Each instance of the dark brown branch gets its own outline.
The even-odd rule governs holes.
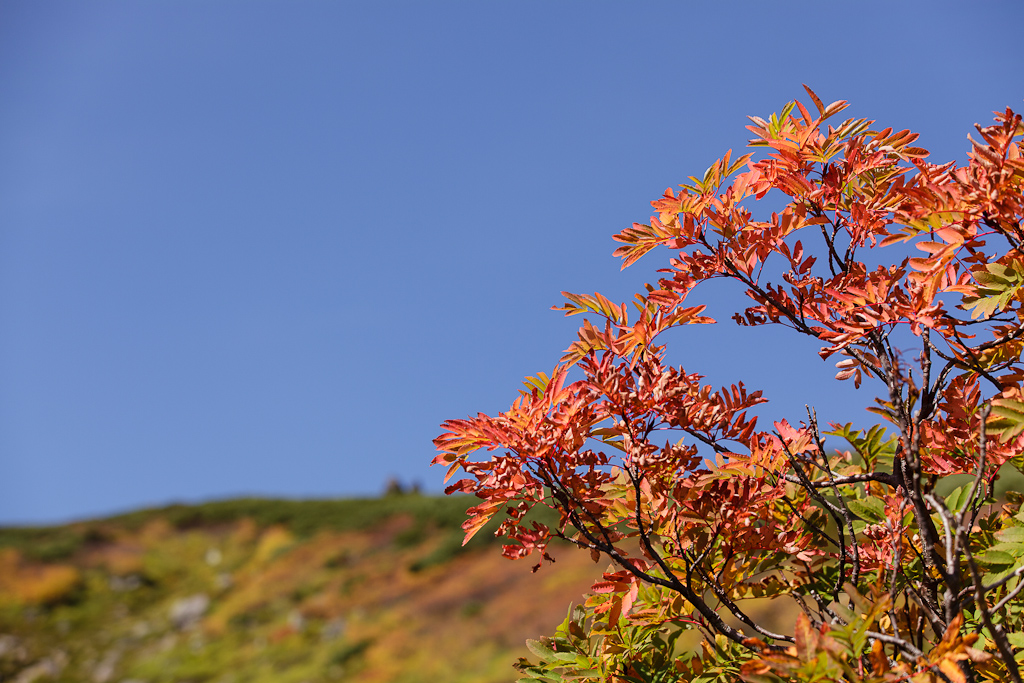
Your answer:
[[[986,603],[982,589],[983,583],[975,561],[969,547],[965,545],[963,549],[967,560],[975,590],[975,602],[985,625],[995,641],[1001,657],[1014,683],[1022,683],[1021,675],[1014,657],[1014,653],[1000,624],[995,624],[992,620],[991,613]]]
[[[814,437],[833,491],[842,508],[842,513],[847,525],[847,530],[850,536],[853,551],[851,583],[856,587],[860,574],[860,562],[859,549],[853,527],[853,516],[850,512],[843,496],[840,492],[828,462],[828,457],[826,453],[823,440],[819,432],[816,413],[810,407],[805,405],[808,412],[809,423]],[[841,562],[840,569],[840,579],[845,572]],[[838,587],[833,593],[838,597]]]
[[[782,496],[781,500],[785,502],[791,513],[800,519],[811,532],[822,537],[838,549],[840,545],[839,541],[833,538],[825,531],[805,518],[796,508],[794,504],[786,496]],[[783,480],[793,483],[801,484],[800,480],[794,477],[792,481],[789,478],[783,477]]]
[[[916,659],[922,657],[924,653],[912,644],[900,638],[868,630],[867,634],[869,638],[893,645],[907,654]]]
[[[681,594],[710,624],[712,628],[729,639],[750,649],[754,649],[745,643],[747,637],[740,631],[730,626],[713,610],[705,602],[691,587],[690,572],[688,567],[686,584],[681,583],[678,579],[674,581],[656,576],[640,569],[631,561],[620,553],[611,542],[606,530],[585,507],[580,506],[604,537],[605,543],[598,539],[582,521],[571,504],[569,494],[549,477],[547,482],[556,498],[562,505],[572,526],[585,537],[591,546],[585,546],[606,554],[617,564],[644,582],[673,590]]]
[[[642,509],[640,479],[628,466],[625,470],[633,485],[636,503],[634,517],[637,524],[642,544],[649,555],[653,559],[672,582],[679,584],[679,580],[661,556],[654,548],[642,519],[641,508]],[[730,611],[739,620],[766,637],[787,642],[794,642],[792,637],[774,633],[758,625],[731,600],[722,589],[718,581],[708,576],[703,570],[702,557],[700,562],[696,563],[696,568],[702,577],[718,598]],[[683,558],[687,557],[684,551]]]
[[[643,547],[650,557],[655,561],[665,574],[667,579],[674,583],[680,583],[679,579],[663,559],[660,554],[656,552],[650,539],[648,531],[645,526],[643,521],[640,483],[638,478],[630,467],[624,468],[634,487],[635,502],[634,517],[636,523]]]
[[[1021,582],[997,603],[992,607],[991,612],[995,613],[999,611],[1024,589],[1024,582]],[[986,592],[1003,585],[1013,578],[1024,576],[1024,565],[1016,569],[1013,573],[1009,575],[989,586],[984,586],[982,590]]]
[[[807,483],[791,475],[786,475],[783,477],[785,481],[803,485],[809,485],[816,489],[870,482],[875,482],[884,484],[894,489],[899,485],[894,475],[882,472],[872,472],[859,474],[835,477],[833,481],[811,480]]]
[[[978,456],[976,475],[963,508],[957,515],[957,546],[966,545],[966,539],[975,522],[981,506],[976,504],[981,490],[982,483],[985,479],[985,472],[987,452],[987,443],[986,422],[991,410],[991,404],[986,403],[980,408],[979,417]],[[968,517],[968,509],[973,513]]]
[[[825,499],[813,486],[809,486],[805,483],[810,481],[803,469],[799,464],[780,435],[776,434],[788,457],[791,465],[797,473],[807,493],[831,515],[837,526],[837,534],[839,541],[839,574],[833,589],[833,600],[838,602],[838,593],[846,579],[846,564],[850,559],[846,548],[845,535],[843,524],[845,517],[850,515],[849,511],[845,509],[845,513]],[[852,520],[850,524],[851,534],[851,543],[856,544],[856,539],[852,534]]]
[[[947,571],[943,578],[946,585],[944,597],[944,612],[948,624],[960,611],[960,606],[957,601],[957,596],[960,587],[959,564],[960,534],[953,532],[956,522],[947,508],[931,494],[927,494],[925,498],[931,507],[940,515],[945,533],[946,566]]]

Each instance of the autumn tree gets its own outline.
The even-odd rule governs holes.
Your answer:
[[[554,637],[530,643],[535,659],[518,663],[524,680],[637,681],[1016,681],[1024,658],[1024,513],[1019,492],[996,498],[993,485],[1006,467],[1024,468],[1024,367],[1020,359],[1024,336],[1024,160],[1020,155],[1021,117],[1008,108],[972,139],[967,165],[931,162],[910,131],[875,130],[867,119],[828,123],[848,106],[843,100],[826,105],[808,88],[810,107],[795,101],[767,119],[751,116],[752,153],[718,160],[702,175],[655,200],[649,224],[635,224],[615,236],[624,269],[661,246],[670,251],[655,280],[627,306],[600,295],[565,294],[564,313],[585,316],[577,337],[552,372],[531,377],[507,412],[444,422],[435,462],[469,475],[446,489],[479,497],[464,526],[469,538],[497,515],[506,557],[549,559],[549,540],[561,538],[611,565],[584,604],[573,609]],[[845,423],[820,424],[814,408],[763,425],[766,397],[740,383],[720,390],[702,382],[702,374],[667,363],[665,332],[684,326],[714,324],[698,299],[707,280],[729,281],[746,293],[751,305],[731,316],[741,326],[777,325],[817,341],[820,358],[837,365],[836,381],[853,381],[869,410]],[[747,599],[766,596],[800,607],[795,625],[775,633],[744,610]],[[560,520],[551,527],[529,519],[534,506],[552,507]],[[699,649],[678,648],[675,638],[689,630],[704,635]],[[967,483],[939,496],[954,474]],[[766,198],[781,211],[759,211]]]

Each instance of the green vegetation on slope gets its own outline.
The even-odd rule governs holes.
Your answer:
[[[59,527],[0,529],[0,680],[111,683],[128,680],[150,683],[284,681],[508,681],[516,675],[509,665],[523,652],[524,639],[548,633],[599,573],[584,552],[562,551],[557,572],[530,573],[530,562],[507,562],[496,552],[477,552],[494,542],[492,534],[482,532],[463,548],[460,526],[472,498],[398,495],[368,500],[304,501],[244,499],[148,510]]]
[[[410,515],[419,528],[432,527],[454,530],[464,521],[466,508],[476,500],[465,496],[439,497],[416,495],[392,495],[374,499],[299,500],[244,498],[209,502],[195,505],[176,504],[164,507],[140,510],[103,519],[54,527],[20,527],[0,528],[0,547],[13,547],[32,559],[48,561],[69,557],[90,541],[101,541],[104,528],[113,526],[129,530],[137,530],[159,518],[179,531],[248,519],[260,527],[283,525],[299,537],[307,537],[321,530],[342,531],[364,530],[399,515]]]

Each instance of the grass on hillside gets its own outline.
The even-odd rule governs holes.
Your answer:
[[[307,538],[320,531],[356,531],[369,529],[385,520],[400,516],[410,517],[415,522],[395,539],[399,545],[415,544],[426,529],[450,531],[450,536],[438,551],[443,556],[425,560],[427,566],[440,563],[462,549],[461,524],[465,521],[467,508],[478,503],[477,499],[468,495],[432,496],[410,493],[369,499],[305,500],[242,498],[189,505],[178,504],[135,511],[100,519],[59,526],[0,528],[0,548],[15,548],[26,559],[48,562],[69,558],[90,542],[103,542],[106,528],[114,527],[135,530],[156,519],[162,519],[178,530],[208,527],[250,518],[260,529],[280,524],[300,538]],[[495,519],[466,546],[476,547],[496,541],[493,532],[501,520]],[[528,518],[555,525],[558,517],[551,510],[538,508]]]
[[[426,683],[429,679],[462,683],[491,683],[512,678],[511,662],[525,654],[521,643],[550,629],[557,621],[550,608],[579,598],[594,578],[589,556],[579,555],[562,565],[560,577],[534,576],[521,564],[513,569],[492,547],[497,519],[463,547],[465,511],[478,500],[468,495],[437,497],[403,493],[365,500],[223,500],[193,506],[175,505],[60,526],[0,529],[0,680],[29,682],[37,673],[65,683],[114,683],[118,680],[207,683],[329,683],[366,678],[384,683]],[[546,597],[531,605],[519,597],[525,589]],[[550,513],[541,520],[555,523]]]

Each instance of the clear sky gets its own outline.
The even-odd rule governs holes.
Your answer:
[[[1024,108],[1024,3],[1004,2],[294,2],[65,2],[0,0],[0,523],[54,522],[148,505],[248,494],[294,496],[376,495],[391,475],[438,492],[443,471],[427,467],[440,421],[508,407],[523,376],[552,368],[578,324],[550,310],[565,289],[627,299],[667,255],[651,255],[620,275],[611,234],[649,215],[649,201],[747,140],[746,115],[776,112],[808,83],[826,100],[849,99],[852,115],[918,131],[936,159],[964,158],[973,121],[990,122],[992,109]],[[676,360],[720,383],[744,380],[772,398],[767,414],[799,421],[804,402],[817,405],[823,420],[869,421],[859,407],[867,398],[829,380],[836,370],[784,334],[760,330],[755,337],[728,322],[679,337]]]

